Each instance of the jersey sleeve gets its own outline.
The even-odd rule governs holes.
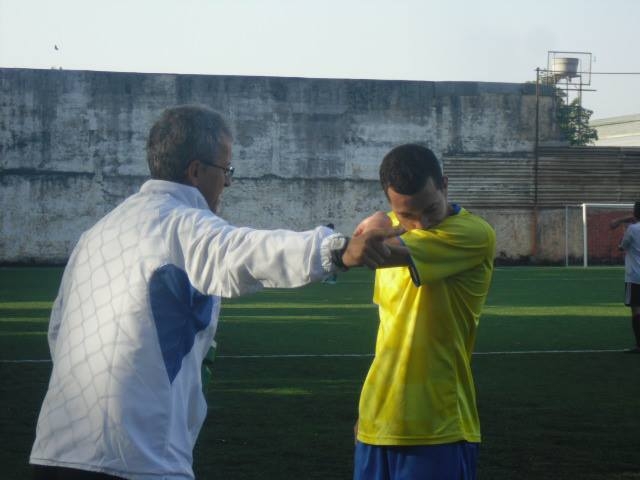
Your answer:
[[[449,222],[449,225],[443,224],[442,228],[437,228],[426,230],[413,230],[406,233],[401,238],[410,251],[411,263],[409,267],[414,284],[418,286],[453,276],[461,272],[471,269],[487,260],[492,261],[493,253],[495,246],[495,233],[489,225],[483,222]]]

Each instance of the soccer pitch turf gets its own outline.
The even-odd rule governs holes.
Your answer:
[[[473,363],[483,432],[478,475],[481,480],[518,479],[640,479],[640,356],[620,353],[632,343],[628,309],[622,305],[624,271],[620,268],[512,268],[497,268],[492,289],[481,320]],[[340,276],[336,285],[318,284],[295,290],[273,290],[223,303],[213,381],[208,391],[209,413],[195,450],[195,472],[198,479],[350,479],[353,445],[352,427],[356,416],[359,391],[371,360],[377,325],[376,310],[371,303],[372,275],[368,270],[356,270]],[[28,456],[33,439],[35,423],[50,371],[46,335],[48,316],[61,274],[60,268],[0,268],[0,372],[2,376],[0,403],[1,479],[29,479]]]

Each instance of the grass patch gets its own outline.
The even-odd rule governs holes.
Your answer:
[[[640,395],[640,357],[614,352],[632,344],[628,309],[622,305],[623,273],[621,268],[498,268],[478,333],[476,352],[583,350],[613,350],[605,353],[537,353],[476,355],[473,359],[483,433],[478,475],[481,480],[544,479],[618,480],[640,478],[636,434],[640,429],[638,402]],[[195,467],[197,478],[251,479],[345,479],[351,477],[353,441],[352,431],[360,389],[371,360],[369,356],[336,357],[234,358],[241,355],[372,354],[378,321],[375,307],[371,304],[372,274],[364,269],[341,275],[336,285],[318,284],[294,290],[273,290],[224,302],[217,337],[219,348],[209,393],[209,414],[195,450]],[[49,310],[60,281],[60,268],[1,268],[0,273],[0,360],[48,359],[46,335]],[[4,466],[3,479],[28,479],[27,459],[33,439],[36,419],[48,381],[50,363],[1,363],[0,429],[3,433],[0,460]]]

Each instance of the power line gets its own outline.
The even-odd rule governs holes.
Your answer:
[[[583,75],[640,75],[640,72],[572,72],[572,76]],[[557,73],[559,74],[564,72],[556,70],[552,70],[540,69],[540,72],[551,73]]]
[[[640,75],[640,72],[590,72],[591,75]],[[587,74],[587,72],[579,72],[582,73]]]

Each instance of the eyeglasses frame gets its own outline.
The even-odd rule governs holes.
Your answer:
[[[217,168],[223,170],[225,175],[228,179],[231,179],[234,174],[235,170],[234,166],[226,167],[212,163],[201,161],[200,162],[208,166]]]

